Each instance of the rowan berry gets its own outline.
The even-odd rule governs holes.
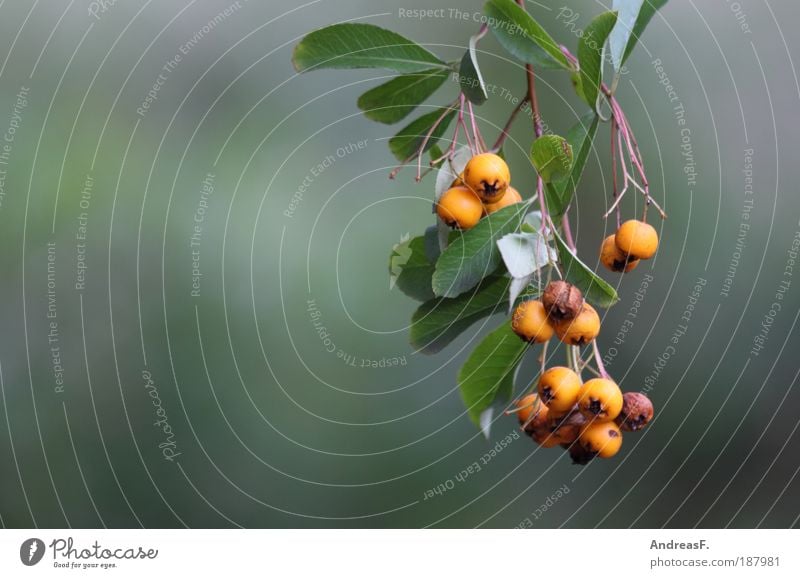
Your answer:
[[[549,322],[541,301],[537,300],[528,300],[520,304],[515,310],[512,317],[512,329],[519,337],[528,342],[543,343],[549,340],[552,336],[554,331]]]
[[[654,227],[645,222],[636,220],[628,220],[620,226],[615,236],[615,244],[623,253],[635,259],[649,259],[656,253],[659,241],[657,232]]]
[[[618,386],[612,380],[603,378],[595,378],[584,383],[579,393],[577,402],[581,412],[587,419],[599,422],[612,421],[620,414],[623,404],[623,396]]]
[[[612,422],[589,422],[584,427],[579,436],[579,444],[588,453],[604,458],[609,458],[614,456],[618,452],[621,447],[622,441],[622,435],[620,430],[616,424]]]
[[[454,187],[444,192],[436,205],[436,211],[439,217],[447,224],[452,227],[466,230],[475,226],[479,221],[482,216],[483,208],[479,198],[471,191],[465,187]]]
[[[517,411],[516,412],[521,426],[527,431],[536,427],[539,427],[547,423],[548,417],[548,408],[540,399],[536,394],[529,394],[516,402]]]
[[[522,201],[522,197],[518,191],[512,187],[509,186],[503,196],[497,202],[484,204],[484,211],[487,216],[503,208]]]
[[[611,235],[605,238],[601,246],[600,255],[601,263],[609,270],[615,272],[628,272],[634,269],[638,264],[640,260],[632,258],[621,251],[617,246],[615,240],[616,235]]]
[[[582,386],[580,378],[574,371],[566,367],[557,366],[548,369],[542,373],[538,383],[538,392],[541,399],[553,413],[567,412],[575,403]]]
[[[555,332],[559,339],[563,342],[572,345],[577,345],[581,346],[591,342],[600,333],[600,319],[595,309],[589,303],[584,303],[579,314],[572,319],[566,319],[556,322],[554,326]]]
[[[652,402],[646,395],[636,392],[626,392],[623,396],[623,405],[620,413],[615,420],[621,429],[625,431],[637,431],[641,429],[652,420],[654,413]]]
[[[472,157],[466,165],[463,174],[463,180],[467,187],[476,193],[484,202],[493,203],[500,200],[510,184],[510,172],[507,164],[501,157],[492,153],[484,153]]]

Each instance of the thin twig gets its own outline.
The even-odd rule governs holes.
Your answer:
[[[529,101],[528,95],[521,100],[512,112],[501,132],[497,140],[491,150],[493,152],[498,152],[508,137],[510,129],[519,113]]]

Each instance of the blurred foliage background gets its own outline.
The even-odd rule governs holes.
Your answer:
[[[796,3],[791,0],[670,3],[654,18],[617,91],[643,149],[655,195],[668,211],[658,256],[623,279],[606,275],[619,289],[622,303],[605,313],[600,345],[624,390],[650,389],[658,418],[642,435],[629,435],[618,458],[578,468],[560,451],[538,451],[511,417],[499,417],[487,442],[469,422],[455,384],[455,373],[469,351],[502,317],[484,320],[435,357],[413,353],[406,331],[416,304],[389,284],[387,265],[392,244],[431,225],[432,177],[416,186],[411,169],[388,181],[393,162],[385,142],[398,128],[371,123],[355,107],[357,96],[387,76],[383,71],[327,71],[297,76],[290,64],[291,47],[310,29],[353,18],[397,30],[451,61],[479,26],[481,2],[319,0],[305,3],[225,1],[12,2],[0,6],[0,237],[1,297],[0,520],[5,527],[228,527],[516,527],[791,526],[800,513],[797,364],[800,270],[794,260],[799,227],[798,106]],[[582,256],[596,267],[597,248],[611,226],[601,218],[610,197],[608,126],[602,126],[571,216]],[[479,112],[484,133],[491,139],[525,89],[524,74],[488,36],[478,57],[494,92]],[[552,131],[564,132],[584,110],[564,74],[544,71],[537,82],[542,113]],[[563,6],[528,2],[528,8],[556,39],[574,48],[577,31],[605,7],[601,2],[573,0]],[[506,150],[516,187],[529,196],[535,179],[526,156],[531,137],[530,122],[518,120]],[[456,83],[448,82],[428,104],[442,104],[456,96]],[[520,372],[519,392],[536,373],[533,352]],[[422,19],[407,16],[419,8],[442,10]],[[625,214],[638,212],[631,195]]]

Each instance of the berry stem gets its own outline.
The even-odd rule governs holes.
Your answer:
[[[501,132],[493,146],[491,152],[497,153],[503,145],[506,139],[508,138],[510,129],[519,113],[529,101],[527,94],[513,110]]]
[[[592,341],[592,345],[593,349],[595,362],[600,373],[603,378],[609,379],[610,377],[605,368],[600,354],[599,348],[596,339]]]
[[[432,135],[436,129],[444,119],[455,107],[457,102],[464,98],[462,94],[459,100],[458,99],[445,108],[442,113],[433,124],[427,132],[424,137],[419,148],[416,153],[417,159],[417,169],[416,182],[420,181],[422,177],[421,173],[422,171],[422,158]]]

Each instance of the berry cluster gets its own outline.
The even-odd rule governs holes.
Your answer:
[[[618,229],[616,233],[605,238],[601,246],[600,259],[603,265],[612,272],[628,272],[634,269],[638,264],[640,259],[649,259],[656,253],[658,246],[658,236],[655,228],[643,221],[632,219],[623,223]]]
[[[653,407],[646,395],[634,392],[623,393],[602,367],[598,377],[583,382],[579,373],[588,366],[569,356],[574,368],[557,366],[544,369],[546,351],[542,353],[543,366],[537,385],[537,393],[530,393],[517,402],[516,412],[523,429],[535,442],[543,447],[561,446],[569,451],[574,463],[584,465],[596,456],[609,459],[618,452],[622,443],[622,431],[636,431],[644,427],[653,417]],[[549,282],[541,299],[523,301],[514,311],[511,323],[512,329],[521,339],[531,343],[547,343],[554,334],[567,346],[581,346],[592,342],[600,331],[600,319],[594,308],[586,302],[578,288],[562,280]]]
[[[493,153],[483,153],[474,156],[470,159],[459,177],[455,179],[448,190],[444,192],[436,204],[437,215],[448,225],[456,229],[466,230],[475,226],[482,217],[493,213],[505,207],[523,201],[520,193],[510,185],[510,171],[505,161],[499,156]]]

